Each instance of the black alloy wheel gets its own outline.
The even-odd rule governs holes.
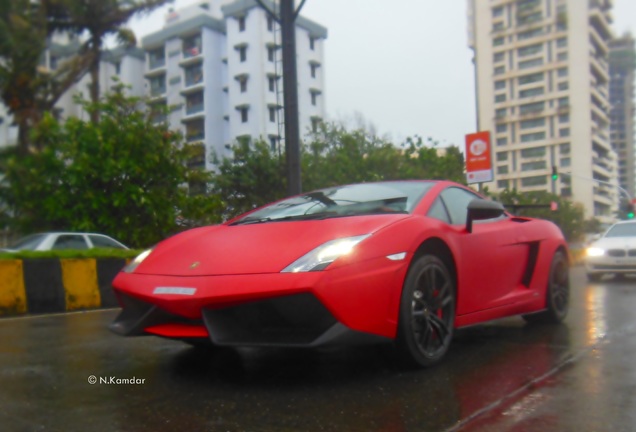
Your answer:
[[[527,321],[532,322],[557,323],[562,322],[568,314],[570,293],[569,268],[569,264],[565,254],[561,251],[557,251],[552,259],[546,294],[546,310],[540,313],[523,316]]]
[[[412,264],[405,281],[402,294],[397,341],[397,347],[401,360],[408,366],[428,367],[438,362],[446,353],[450,345],[454,331],[455,309],[455,283],[446,265],[439,257],[432,255],[422,255]]]

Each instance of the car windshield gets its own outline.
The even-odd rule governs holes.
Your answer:
[[[393,182],[358,184],[324,189],[289,198],[269,205],[237,220],[231,225],[279,221],[321,219],[336,217],[389,213],[410,213],[427,191],[435,184],[431,182],[404,182]]]
[[[40,243],[45,238],[46,234],[33,234],[22,238],[14,243],[7,248],[17,250],[35,250]]]
[[[609,229],[605,235],[605,237],[636,237],[636,223],[624,223],[620,224],[616,224]]]

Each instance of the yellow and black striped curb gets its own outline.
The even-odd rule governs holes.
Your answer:
[[[46,313],[119,306],[110,285],[115,276],[127,264],[125,259],[87,259],[34,259],[0,260],[0,315],[8,315],[30,313]]]

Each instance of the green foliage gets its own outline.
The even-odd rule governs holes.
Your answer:
[[[8,253],[4,252],[0,252],[0,260],[17,259],[70,259],[79,258],[108,259],[133,259],[143,251],[139,249],[97,249],[79,250],[67,250],[45,251],[21,251]]]
[[[307,145],[302,148],[301,163],[303,190],[307,191],[341,184],[402,179],[449,179],[464,182],[463,156],[457,147],[449,147],[439,154],[434,142],[429,140],[427,146],[420,137],[410,138],[399,148],[387,140],[380,138],[361,129],[350,131],[336,124],[323,124],[320,129],[312,134]],[[284,197],[286,193],[286,164],[284,156],[272,151],[266,143],[260,141],[253,144],[243,141],[233,147],[234,157],[220,161],[219,171],[214,180],[215,190],[227,205],[226,217],[230,217]]]
[[[0,159],[5,177],[0,196],[11,212],[9,220],[4,221],[21,233],[55,230],[105,232],[132,247],[146,247],[178,230],[177,216],[202,222],[215,222],[219,209],[219,199],[188,196],[186,185],[192,183],[206,184],[210,180],[208,172],[186,168],[192,149],[181,144],[181,136],[168,130],[166,125],[153,124],[149,115],[140,110],[140,100],[124,96],[121,86],[97,105],[79,101],[89,113],[98,110],[102,113],[98,124],[71,117],[62,125],[47,114],[35,132],[34,138],[40,145],[43,151],[25,155],[8,152]]]
[[[550,220],[560,227],[566,239],[571,242],[580,240],[585,232],[587,224],[584,218],[584,210],[582,205],[578,203],[574,203],[557,195],[542,191],[527,192],[521,193],[515,190],[506,190],[493,197],[506,206],[508,210],[511,210],[513,205],[546,205],[548,208],[520,208],[515,214],[521,216],[526,216],[540,218]],[[551,211],[549,206],[552,201],[558,202],[558,211]]]

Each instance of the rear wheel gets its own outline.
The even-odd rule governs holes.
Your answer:
[[[435,255],[422,255],[412,264],[404,284],[401,301],[397,340],[396,341],[398,353],[403,363],[408,366],[425,367],[430,366],[440,361],[449,348],[454,330],[455,308],[455,288],[454,281],[445,263]]]
[[[566,317],[569,306],[570,285],[569,282],[569,264],[565,254],[561,251],[557,251],[552,260],[546,294],[546,310],[540,313],[523,316],[527,321],[532,322],[557,323],[561,322]]]

